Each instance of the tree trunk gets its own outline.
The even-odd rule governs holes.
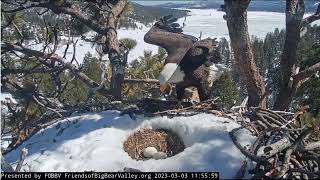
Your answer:
[[[281,71],[281,75],[279,79],[279,85],[280,83],[279,91],[273,109],[278,110],[286,110],[289,106],[296,91],[298,87],[297,82],[293,82],[292,76],[294,75],[295,69],[295,65],[297,61],[297,54],[298,44],[300,40],[300,35],[301,23],[303,19],[304,11],[304,7],[303,0],[287,0],[286,7],[286,35],[284,47],[281,57],[280,65]]]
[[[109,29],[106,34],[105,48],[105,52],[107,52],[108,53],[112,68],[111,90],[111,93],[115,100],[122,100],[121,92],[122,90],[122,85],[124,81],[126,61],[126,57],[123,57],[126,55],[121,55],[119,48],[119,43],[118,39],[117,34],[118,25],[120,17],[125,10],[126,7],[128,3],[127,0],[120,0],[113,6],[112,10],[107,19],[103,19],[104,22],[108,28]]]
[[[266,109],[266,99],[265,84],[263,78],[259,73],[259,70],[256,64],[253,56],[252,49],[249,36],[247,22],[247,8],[250,2],[249,0],[233,1],[229,0],[225,0],[225,5],[226,17],[232,49],[233,49],[236,62],[237,67],[238,66],[240,71],[240,75],[244,82],[245,82],[249,98],[248,103],[249,106],[258,106]]]
[[[126,64],[124,63],[123,62],[122,58],[118,56],[115,56],[111,61],[112,71],[111,88],[111,93],[115,100],[122,100],[122,92],[121,94],[122,89],[122,85],[124,81],[124,77],[125,69]]]

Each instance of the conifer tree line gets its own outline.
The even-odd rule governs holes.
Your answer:
[[[316,63],[310,66],[300,70],[297,54],[299,50],[299,43],[304,34],[308,25],[320,19],[320,4],[317,4],[317,10],[311,15],[304,17],[306,9],[305,9],[305,0],[287,0],[286,2],[285,17],[285,38],[280,58],[280,71],[278,81],[278,86],[279,90],[276,96],[272,109],[281,110],[288,110],[298,88],[316,74],[320,69],[320,63]],[[234,54],[237,66],[239,66],[239,73],[241,78],[245,83],[248,94],[248,106],[258,106],[263,108],[267,108],[267,98],[268,94],[264,78],[257,65],[258,61],[255,57],[248,30],[247,15],[247,10],[250,4],[251,0],[237,1],[231,1],[225,0],[221,8],[222,10],[226,12],[224,18],[227,22],[231,44]]]
[[[95,0],[83,1],[61,0],[57,1],[49,0],[33,0],[21,1],[1,0],[2,15],[1,38],[1,86],[2,92],[9,92],[18,101],[17,105],[9,100],[2,103],[3,110],[1,121],[2,135],[9,133],[15,138],[10,146],[14,147],[33,133],[54,121],[70,115],[74,112],[99,111],[104,109],[116,100],[132,100],[144,98],[163,98],[158,89],[158,85],[155,81],[147,82],[132,83],[132,80],[146,79],[152,80],[157,78],[162,68],[166,55],[165,50],[160,48],[156,54],[146,50],[141,57],[131,62],[127,62],[128,54],[136,45],[136,41],[129,38],[118,40],[117,29],[121,27],[127,27],[140,28],[135,24],[137,20],[147,25],[163,15],[173,14],[177,17],[182,17],[186,15],[185,11],[152,10],[140,11],[135,11],[134,7],[140,10],[144,7],[130,5],[126,0]],[[282,80],[278,78],[283,76],[283,55],[288,39],[286,31],[277,29],[262,39],[252,37],[248,40],[252,56],[260,75],[265,84],[264,107],[273,108],[278,96],[283,90]],[[238,104],[247,97],[252,95],[252,91],[248,90],[248,85],[239,65],[239,54],[235,53],[235,47],[229,40],[221,38],[218,45],[223,64],[233,70],[224,73],[220,79],[216,81],[212,89],[212,97],[219,97],[226,109]],[[301,72],[320,63],[320,26],[305,24],[303,30],[303,34],[297,44],[295,67],[299,67]],[[307,72],[308,80],[296,87],[289,104],[283,109],[292,110],[309,104],[311,112],[310,117],[319,117],[320,99],[320,81],[315,72]],[[91,43],[98,53],[97,58],[88,52],[80,65],[76,57],[78,41],[77,36]],[[74,49],[74,53],[69,59],[66,50],[59,54],[57,50],[61,44],[66,44],[68,49]],[[32,48],[32,43],[44,45],[39,49]],[[95,32],[93,37],[88,36],[86,32]],[[68,37],[67,40],[61,40],[61,35]],[[260,101],[256,104],[248,104],[259,107]],[[148,15],[148,19],[143,18]]]

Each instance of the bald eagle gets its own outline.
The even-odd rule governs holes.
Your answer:
[[[178,20],[170,15],[162,18],[152,26],[150,30],[145,34],[144,39],[145,42],[159,46],[165,49],[168,54],[163,68],[159,76],[160,90],[163,94],[168,88],[170,83],[176,84],[176,91],[178,100],[181,101],[184,94],[185,89],[192,86],[197,88],[200,101],[208,100],[209,96],[209,90],[212,83],[223,73],[213,65],[221,60],[220,55],[216,47],[217,43],[216,39],[212,39],[208,38],[203,40],[199,40],[195,37],[188,35],[182,33],[182,29],[178,23],[174,23]]]

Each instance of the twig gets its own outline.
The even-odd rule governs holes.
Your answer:
[[[181,111],[190,109],[194,107],[195,106],[190,106],[188,107],[187,107],[179,109],[174,109],[162,111],[154,113],[153,114],[155,115],[167,113],[177,112],[181,112]]]
[[[289,170],[290,173],[294,172],[298,172],[301,173],[306,174],[312,178],[315,179],[319,178],[320,174],[319,172],[316,173],[308,171],[304,169],[300,168],[293,168]]]
[[[238,127],[240,128],[236,128],[229,132],[230,138],[231,138],[233,142],[236,146],[242,153],[243,154],[247,157],[253,161],[263,164],[266,164],[267,162],[265,158],[262,158],[253,154],[249,152],[244,148],[242,146],[237,140],[236,135],[235,137],[235,132],[239,130],[245,128],[243,127]]]
[[[287,149],[285,154],[284,157],[283,163],[280,169],[280,171],[277,176],[279,178],[286,174],[289,169],[289,164],[291,157],[292,152],[293,154],[293,150],[294,149],[290,148],[288,149]]]
[[[247,167],[247,161],[243,161],[243,162],[240,168],[236,174],[233,179],[242,179],[245,175],[245,174]]]
[[[19,161],[15,170],[15,172],[20,172],[21,169],[24,161],[28,153],[28,150],[25,148],[24,147],[21,151],[20,157]]]
[[[6,172],[14,172],[14,170],[11,165],[10,165],[2,154],[1,152],[1,171]]]

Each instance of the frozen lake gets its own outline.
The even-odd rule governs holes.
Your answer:
[[[198,1],[137,1],[133,0],[132,2],[140,4],[146,6],[152,6],[161,5],[169,3],[175,4],[186,3],[195,3]],[[221,2],[223,2],[222,0]]]
[[[190,17],[189,15],[186,20],[186,25],[184,29],[184,33],[192,35],[199,37],[200,32],[202,32],[202,38],[209,37],[224,37],[228,38],[228,30],[226,20],[223,19],[224,12],[214,10],[206,9],[191,9]],[[274,31],[275,27],[281,29],[285,27],[285,13],[267,12],[260,12],[252,11],[248,13],[248,23],[249,31],[250,35],[253,35],[263,39],[268,32]],[[180,24],[185,20],[183,19],[179,19]]]

